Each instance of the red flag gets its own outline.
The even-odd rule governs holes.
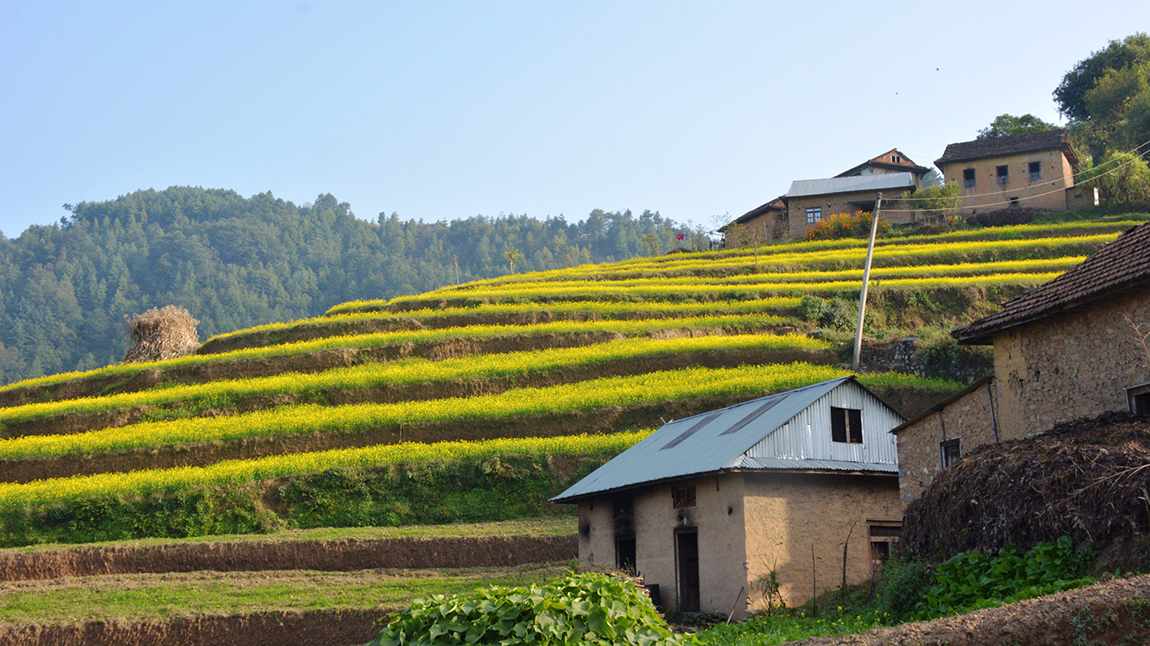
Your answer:
[[[681,241],[685,239],[685,234],[676,234],[677,240],[679,240]]]

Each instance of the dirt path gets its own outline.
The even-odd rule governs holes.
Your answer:
[[[1079,589],[959,616],[872,630],[862,634],[835,638],[820,638],[791,643],[807,646],[945,646],[989,646],[1006,645],[1029,646],[1076,646],[1080,645],[1103,646],[1150,644],[1150,575],[1124,579],[1116,579]]]

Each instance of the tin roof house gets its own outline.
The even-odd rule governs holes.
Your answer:
[[[852,377],[843,377],[670,422],[552,500],[579,505],[579,554],[582,567],[635,569],[656,590],[664,608],[688,612],[745,613],[746,607],[762,603],[761,595],[747,594],[773,570],[782,585],[780,592],[790,605],[842,583],[844,543],[848,541],[846,571],[850,583],[872,577],[875,561],[884,558],[900,530],[897,452],[891,430],[905,419]],[[816,586],[812,589],[812,553]]]

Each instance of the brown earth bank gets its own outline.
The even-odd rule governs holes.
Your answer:
[[[736,404],[768,393],[695,397],[679,400],[667,400],[631,406],[614,406],[591,410],[489,419],[468,419],[412,424],[395,424],[346,432],[332,431],[283,436],[251,437],[235,441],[173,446],[149,447],[124,452],[15,459],[0,459],[0,482],[24,483],[42,479],[188,466],[204,466],[229,459],[251,459],[273,455],[410,442],[431,442],[501,438],[548,437],[583,434],[614,433],[622,430],[657,427],[669,421]],[[872,389],[878,396],[898,410],[920,411],[951,392],[910,386],[892,386]]]
[[[455,568],[508,567],[526,564],[569,560],[577,557],[576,534],[533,536],[411,537],[372,539],[296,540],[254,540],[131,546],[89,546],[27,552],[0,552],[0,581],[34,580],[97,575],[210,571],[314,570],[321,571],[348,571],[387,568]]]
[[[892,627],[877,628],[857,635],[817,638],[789,643],[810,646],[999,646],[1106,646],[1150,644],[1150,574],[1137,577],[1106,581],[1088,587],[953,617]]]
[[[195,354],[213,354],[254,347],[262,347],[346,335],[357,335],[416,329],[437,329],[478,325],[532,325],[560,321],[582,322],[604,320],[662,320],[703,316],[747,314],[747,310],[734,310],[718,304],[711,309],[686,311],[628,311],[618,312],[537,310],[521,312],[487,312],[480,310],[415,318],[392,316],[384,313],[375,318],[349,320],[336,318],[310,321],[274,330],[241,331],[231,334],[214,337],[205,342]],[[780,316],[791,313],[793,308],[775,308],[757,313]]]
[[[386,623],[379,623],[390,612],[397,612],[403,608],[343,608],[297,611],[275,611],[213,616],[183,617],[167,621],[134,622],[119,620],[91,622],[69,625],[34,625],[0,626],[0,643],[10,646],[122,646],[126,644],[161,646],[282,646],[346,646],[370,642]]]
[[[514,333],[484,337],[456,337],[364,347],[351,347],[283,355],[231,359],[221,358],[194,364],[178,364],[159,368],[143,365],[137,370],[132,369],[112,375],[93,375],[54,383],[11,388],[0,392],[0,407],[140,391],[170,383],[201,383],[229,379],[240,379],[281,374],[287,372],[312,373],[369,363],[415,358],[434,360],[454,359],[474,355],[576,347],[623,339],[625,335],[612,331],[533,334]],[[790,328],[772,320],[759,325],[734,326],[722,328],[703,328],[691,327],[651,331],[649,335],[655,338],[672,338],[710,335],[763,333],[776,328]]]
[[[214,417],[244,413],[279,406],[320,401],[333,405],[369,403],[385,403],[497,394],[513,388],[541,388],[612,376],[626,376],[692,367],[731,368],[749,364],[785,364],[799,361],[827,365],[835,360],[833,351],[796,349],[774,350],[732,349],[655,355],[639,358],[629,358],[588,365],[575,365],[547,371],[519,375],[405,384],[387,384],[358,388],[332,388],[305,392],[271,393],[235,397],[228,405],[202,405],[199,399],[189,398],[158,406],[138,406],[96,411],[83,411],[41,416],[3,423],[0,427],[7,438],[35,435],[70,434],[126,425],[145,419],[153,420],[182,417]]]

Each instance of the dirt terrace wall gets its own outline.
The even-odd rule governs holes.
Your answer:
[[[960,453],[965,454],[980,446],[998,442],[993,416],[998,410],[993,380],[985,385],[981,386],[939,411],[933,412],[917,422],[898,432],[899,486],[900,498],[903,508],[920,495],[942,469],[941,456],[941,443],[948,440],[959,439]]]
[[[570,560],[578,555],[575,535],[550,535],[546,536],[511,536],[357,539],[315,541],[297,540],[276,540],[209,543],[182,543],[146,546],[82,547],[46,551],[0,552],[0,581],[48,579],[70,576],[172,572],[294,570],[343,571],[385,568],[445,568],[510,567],[524,564]]]
[[[1132,337],[1131,321],[1145,332],[1150,324],[1150,287],[1141,287],[994,336],[995,369],[1000,405],[1000,436],[1002,440],[1022,438],[1051,429],[1056,423],[1096,416],[1104,412],[1127,410],[1125,388],[1150,381],[1150,361],[1139,342]]]
[[[0,626],[0,642],[6,646],[123,646],[127,644],[146,644],[154,646],[277,646],[346,646],[370,642],[386,624],[378,622],[389,614],[403,609],[382,607],[369,609],[356,608],[301,611],[278,611],[225,616],[181,617],[169,621],[133,622],[122,621],[94,622],[71,625],[40,625]]]

